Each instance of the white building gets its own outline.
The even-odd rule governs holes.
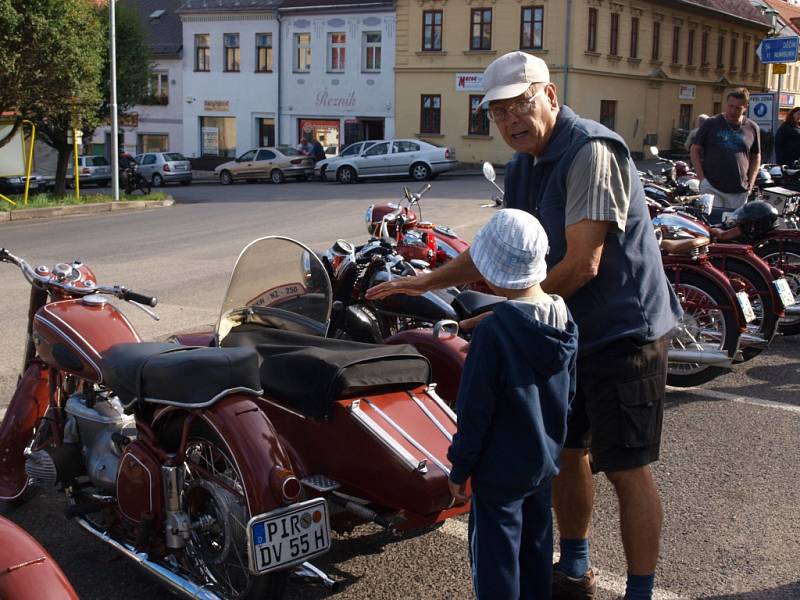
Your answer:
[[[360,2],[352,0],[285,0],[280,7],[282,38],[280,117],[280,138],[283,143],[296,144],[304,137],[316,137],[324,146],[345,145],[361,139],[378,139],[392,137],[395,131],[394,102],[395,11],[391,0]]]

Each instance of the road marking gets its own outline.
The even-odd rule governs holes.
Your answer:
[[[704,397],[730,401],[738,403],[754,405],[768,408],[772,408],[800,414],[800,406],[791,405],[775,401],[738,395],[720,391],[700,388],[672,388],[677,390],[679,389],[685,393],[689,393]]]
[[[594,567],[598,587],[606,591],[623,596],[626,590],[626,578],[609,573]],[[466,542],[468,538],[468,524],[464,521],[453,519],[448,519],[438,531],[456,538],[462,541]],[[688,598],[669,591],[656,588],[653,593],[652,600],[688,600]],[[557,561],[559,557],[559,553],[554,550],[554,559]]]

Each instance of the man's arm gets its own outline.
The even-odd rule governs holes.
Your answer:
[[[704,176],[702,165],[702,146],[693,143],[690,150],[690,154],[693,167],[697,175],[698,179],[702,181],[705,177]]]
[[[541,287],[548,293],[557,294],[566,299],[577,291],[597,275],[602,257],[604,243],[610,224],[606,221],[594,221],[586,219],[565,228],[567,247],[566,254],[560,262],[548,271],[547,277]]]
[[[761,153],[751,154],[748,169],[748,190],[750,190],[754,187],[757,176],[757,174],[761,164]]]
[[[366,294],[367,299],[372,300],[381,299],[394,294],[419,295],[431,290],[445,288],[450,286],[473,282],[481,279],[480,273],[474,265],[467,250],[446,264],[428,273],[414,277],[403,277],[382,283],[369,289]]]

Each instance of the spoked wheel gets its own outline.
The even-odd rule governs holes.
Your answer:
[[[740,335],[737,320],[733,312],[722,308],[730,304],[726,294],[711,280],[694,273],[680,272],[680,283],[675,284],[676,272],[671,270],[668,275],[684,311],[683,317],[674,331],[671,341],[671,349],[701,352],[721,352],[732,358],[738,345]],[[669,361],[667,383],[672,386],[681,387],[690,387],[705,383],[727,371],[724,368],[707,364]]]
[[[771,266],[781,269],[796,300],[800,302],[800,242],[783,240],[782,244],[777,240],[772,240],[754,251]],[[785,317],[780,319],[778,332],[787,336],[800,334],[800,317]]]
[[[248,569],[247,524],[251,517],[245,497],[245,488],[238,466],[221,438],[204,423],[196,422],[190,426],[187,445],[184,482],[181,494],[181,504],[193,526],[192,535],[185,545],[186,559],[184,567],[188,570],[194,581],[227,600],[279,600],[283,595],[287,578],[286,572],[255,576]],[[175,423],[172,433],[172,446],[177,448],[182,423]]]

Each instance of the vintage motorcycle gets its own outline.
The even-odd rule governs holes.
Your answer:
[[[48,552],[26,531],[6,518],[0,516],[0,537],[3,541],[0,551],[0,598],[19,600],[78,600],[77,594],[59,566]]]

